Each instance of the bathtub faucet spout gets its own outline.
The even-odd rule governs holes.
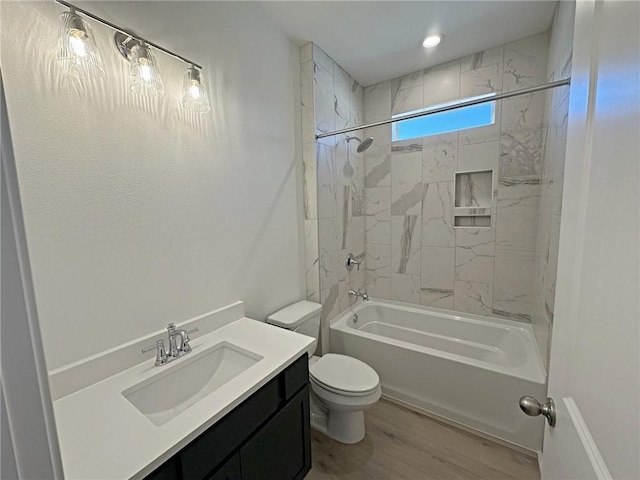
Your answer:
[[[364,300],[362,301],[367,301],[370,299],[369,298],[366,292],[361,292],[350,289],[349,294],[357,297],[360,297]]]

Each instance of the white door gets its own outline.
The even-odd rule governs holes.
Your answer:
[[[636,480],[640,478],[640,399],[639,394],[640,364],[639,342],[640,332],[639,282],[640,96],[640,3],[633,1],[590,0],[577,3],[569,122],[554,324],[550,366],[549,394],[555,401],[558,419],[554,429],[546,425],[541,466],[542,479],[574,479],[607,478]]]

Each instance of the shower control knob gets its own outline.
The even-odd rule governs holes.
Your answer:
[[[353,269],[353,266],[357,266],[357,269],[359,272],[360,262],[357,261],[352,253],[349,253],[347,257],[345,265],[347,270],[350,271]]]
[[[520,398],[519,403],[520,409],[526,414],[530,416],[536,416],[543,415],[547,420],[548,424],[552,427],[554,427],[556,422],[556,414],[555,405],[553,399],[548,397],[546,403],[542,404],[534,398],[530,396],[524,396]]]

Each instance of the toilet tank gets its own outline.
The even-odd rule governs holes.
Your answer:
[[[270,315],[267,319],[267,323],[291,330],[298,333],[312,337],[317,340],[319,335],[320,327],[320,319],[322,307],[320,304],[304,300],[288,306]],[[308,353],[310,358],[315,353],[316,345],[314,345]]]

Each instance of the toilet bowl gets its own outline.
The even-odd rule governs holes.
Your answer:
[[[342,443],[351,444],[357,443],[363,439],[365,435],[364,410],[377,402],[382,394],[378,375],[370,366],[352,357],[330,353],[320,357],[311,357],[309,364],[311,389],[313,394],[311,398],[312,426],[332,438]]]
[[[357,443],[363,439],[365,435],[364,410],[377,402],[381,395],[380,380],[375,370],[365,363],[352,357],[329,353],[322,356],[315,356],[315,347],[307,352],[309,357],[311,425],[315,429],[340,442],[350,444]],[[269,316],[267,322],[271,324],[317,338],[319,334],[321,305],[307,301],[301,301],[287,307]]]

